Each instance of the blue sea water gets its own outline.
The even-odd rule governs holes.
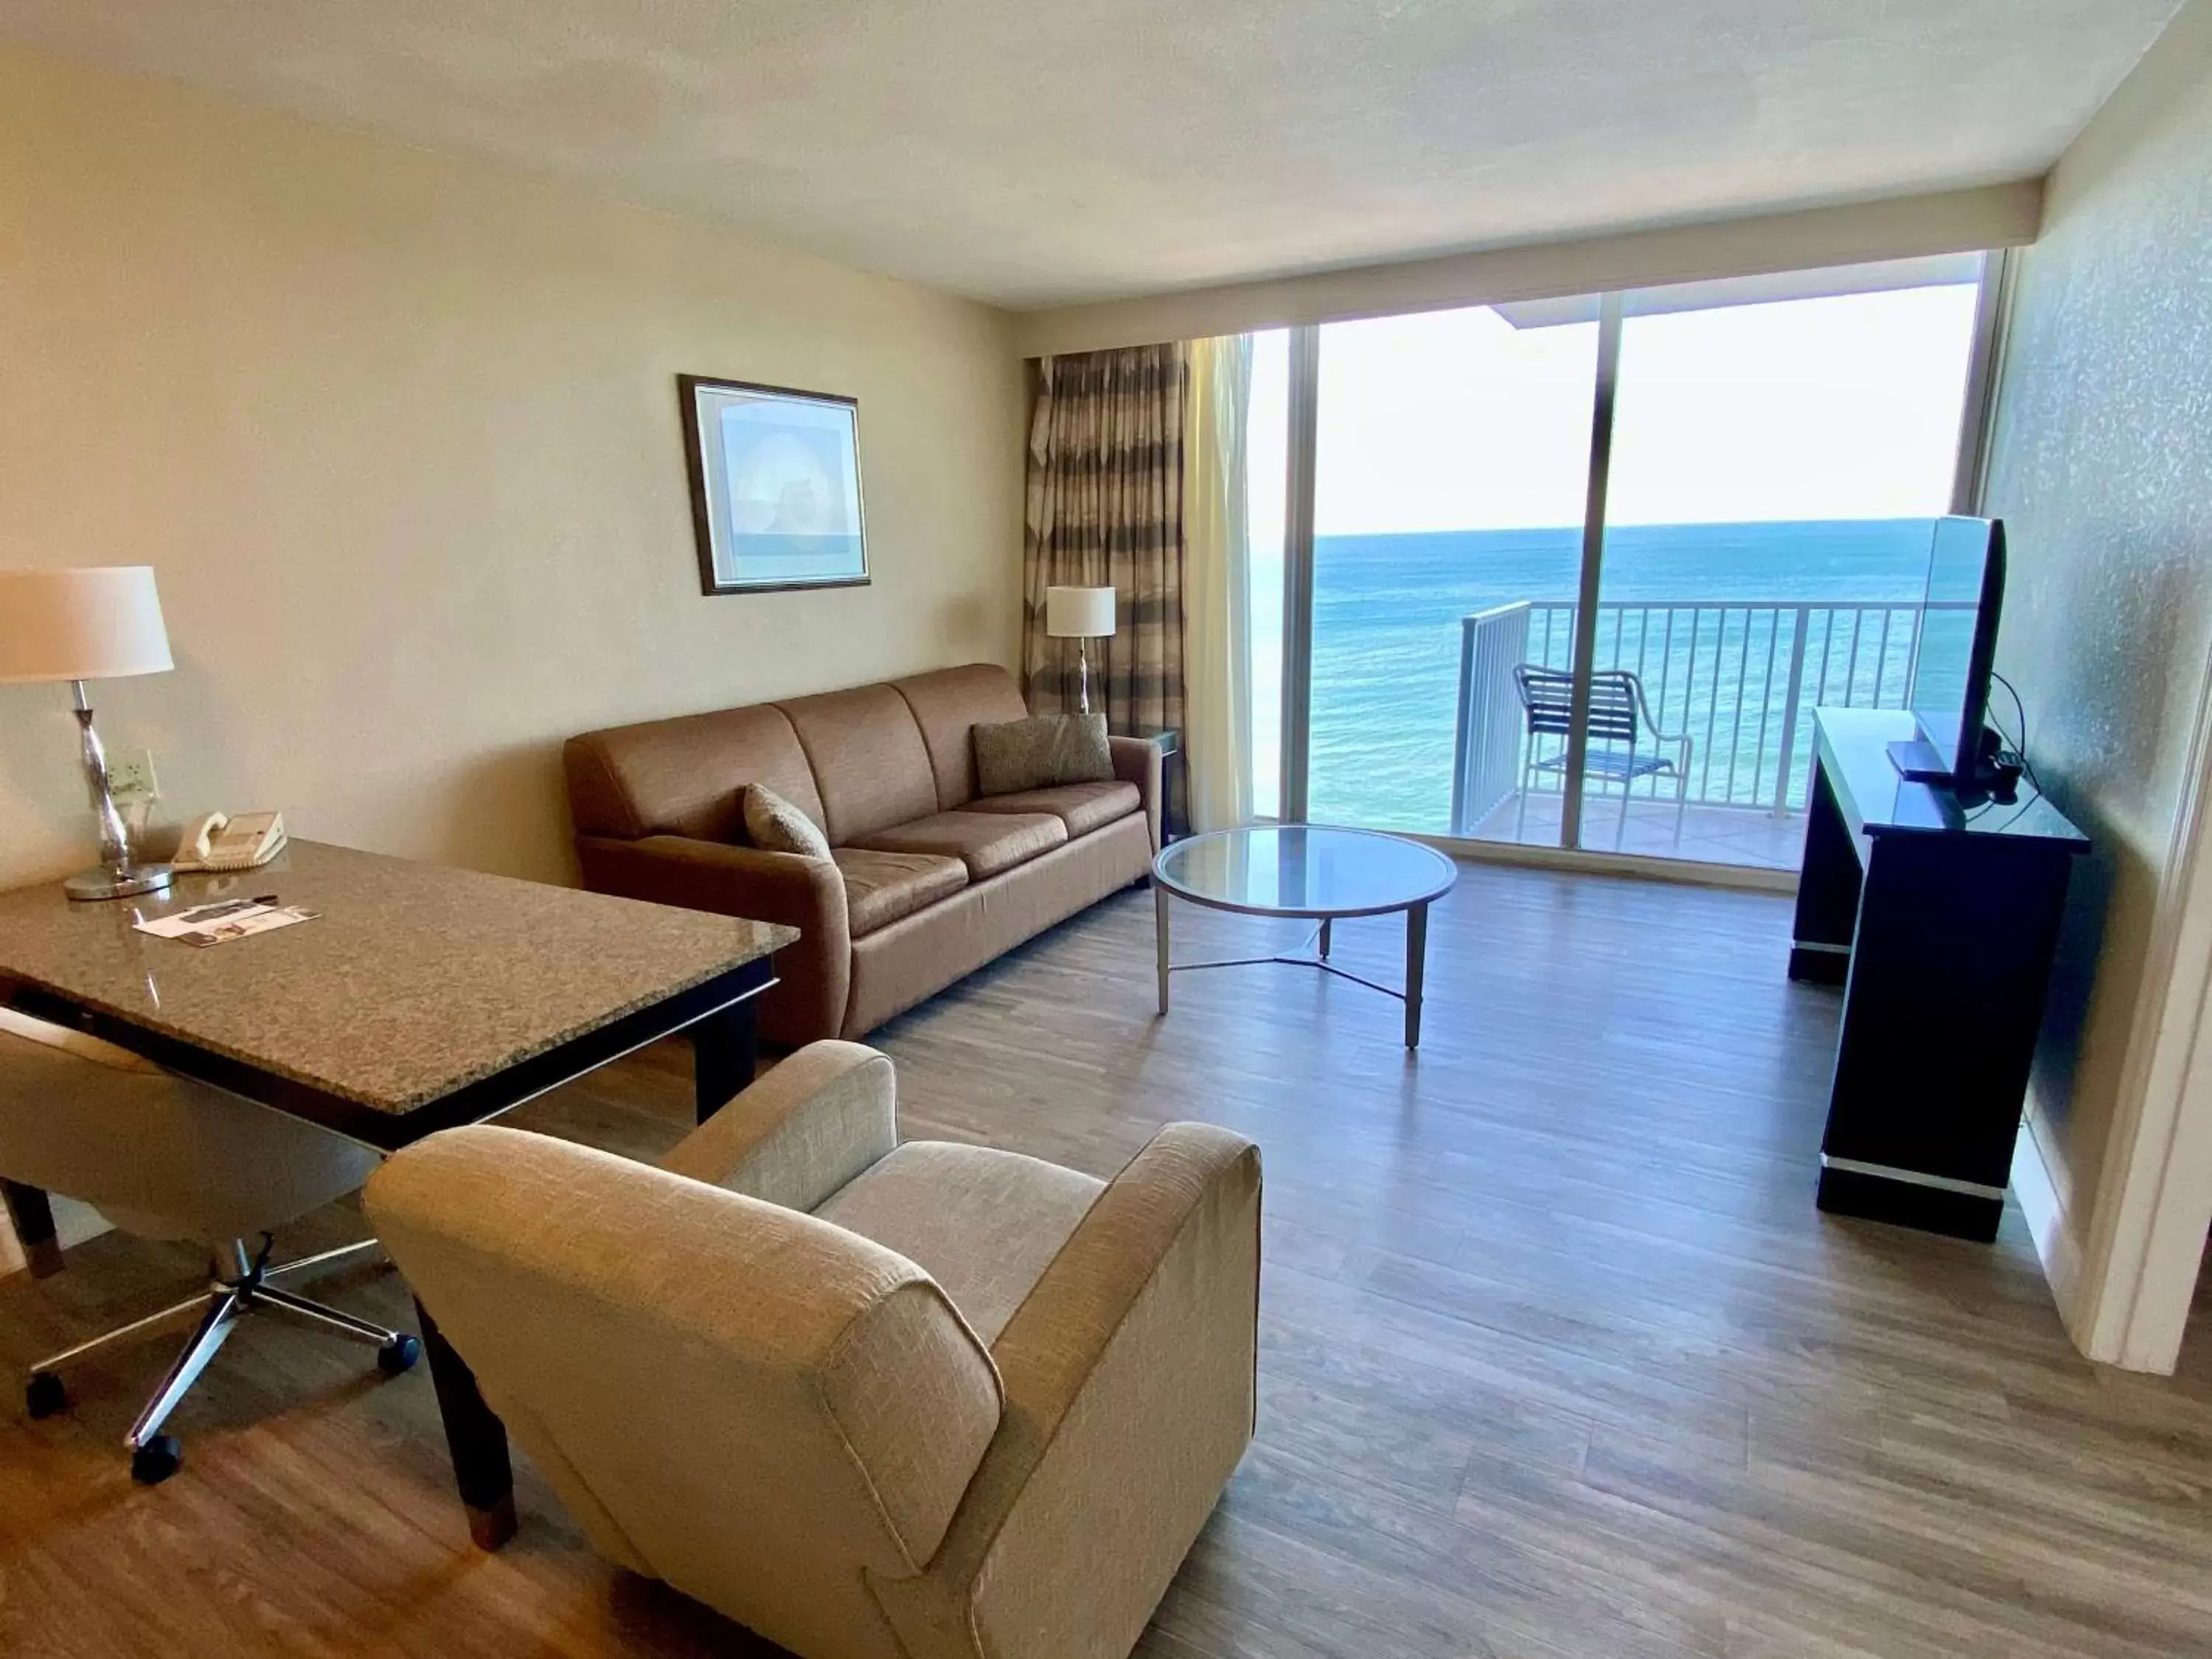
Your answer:
[[[1572,601],[1577,587],[1580,531],[1561,528],[1316,538],[1309,811],[1314,820],[1439,831],[1448,827],[1462,617],[1515,600]],[[1925,590],[1933,520],[1906,520],[1620,526],[1607,534],[1601,601],[1872,602],[1917,605]],[[1659,675],[1656,661],[1645,662],[1647,684]]]

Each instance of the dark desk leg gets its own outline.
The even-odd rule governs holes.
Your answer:
[[[1332,945],[1332,919],[1325,918],[1321,921],[1318,933],[1318,955],[1324,961],[1329,957]]]
[[[471,1369],[449,1345],[419,1299],[416,1305],[423,1344],[472,1540],[481,1550],[495,1551],[514,1536],[517,1528],[510,1458],[504,1425],[483,1400]]]
[[[1808,807],[1806,842],[1796,909],[1788,972],[1790,979],[1842,986],[1848,977],[1863,883],[1858,851],[1824,769],[1816,760]]]
[[[0,1194],[33,1278],[46,1278],[63,1271],[64,1263],[47,1194],[42,1189],[0,1178]]]
[[[749,999],[702,1019],[690,1029],[695,1052],[696,1120],[702,1124],[754,1080],[758,1058],[757,1024],[754,1000]]]
[[[1409,1050],[1419,1048],[1423,1004],[1428,904],[1423,903],[1412,906],[1407,910],[1407,951],[1405,991],[1405,1045]]]

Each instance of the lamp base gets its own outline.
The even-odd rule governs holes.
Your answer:
[[[172,885],[173,867],[166,863],[135,865],[127,872],[105,866],[70,877],[64,884],[64,893],[71,901],[88,902],[114,900],[166,890]]]

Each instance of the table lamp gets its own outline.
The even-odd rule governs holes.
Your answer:
[[[71,682],[88,787],[99,826],[102,867],[71,877],[64,884],[69,898],[85,901],[118,898],[165,890],[173,879],[168,865],[136,863],[112,794],[106,763],[83,682],[164,672],[173,667],[151,567],[131,566],[33,571],[0,571],[0,684]]]
[[[1074,638],[1079,641],[1079,712],[1087,715],[1091,711],[1088,687],[1087,639],[1110,636],[1116,631],[1116,590],[1111,586],[1050,586],[1047,590],[1046,633],[1052,638]]]

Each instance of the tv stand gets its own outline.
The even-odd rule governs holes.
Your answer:
[[[2045,800],[1968,809],[1953,792],[1902,776],[1889,751],[1917,732],[1909,712],[1816,709],[1807,839],[1788,973],[1795,980],[1844,986],[1844,1006],[1816,1200],[1821,1209],[1986,1241],[1997,1231],[2072,864],[2090,843]]]

